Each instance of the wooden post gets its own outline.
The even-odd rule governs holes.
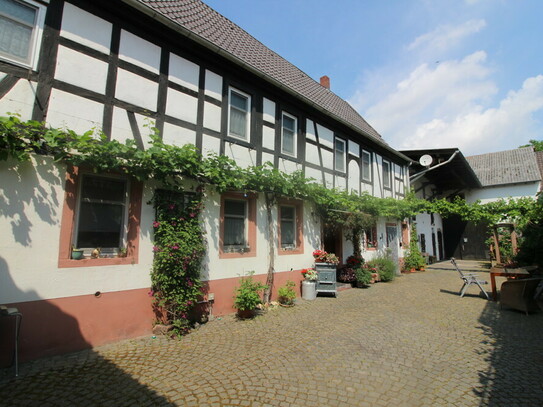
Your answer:
[[[495,255],[497,264],[499,264],[501,263],[501,259],[499,247],[499,241],[498,237],[497,226],[494,226],[493,229],[493,235],[495,250]]]
[[[512,251],[513,255],[516,255],[518,252],[518,248],[517,235],[514,224],[510,226],[511,235]]]

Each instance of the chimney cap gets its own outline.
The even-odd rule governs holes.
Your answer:
[[[325,75],[320,78],[320,82],[321,86],[326,87],[324,88],[330,89],[330,78],[327,76]]]

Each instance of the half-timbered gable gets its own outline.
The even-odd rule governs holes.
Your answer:
[[[241,168],[269,163],[287,173],[300,170],[326,187],[383,197],[403,198],[409,186],[407,166],[409,159],[389,146],[376,131],[344,100],[310,77],[199,0],[0,0],[3,31],[0,47],[0,115],[14,114],[80,133],[92,130],[117,141],[134,140],[139,148],[147,149],[153,127],[166,144],[177,145],[194,144],[203,155],[216,154],[231,157]],[[141,183],[119,174],[96,174],[45,159],[17,172],[2,167],[2,182],[21,182],[20,190],[5,188],[3,205],[18,209],[0,220],[0,229],[13,231],[13,236],[2,236],[2,248],[6,248],[5,267],[11,283],[0,287],[2,298],[24,310],[35,335],[43,335],[50,328],[36,311],[44,301],[53,301],[56,307],[87,323],[81,325],[87,346],[145,333],[150,325],[149,272],[152,265],[152,234],[153,208],[148,204],[157,185],[153,182]],[[215,314],[231,312],[232,291],[240,274],[253,269],[259,275],[266,273],[269,243],[264,196],[236,191],[220,194],[210,191],[206,197],[203,220],[209,243],[203,274],[215,299]],[[345,259],[353,250],[343,236],[327,236],[310,203],[284,199],[274,207],[273,222],[277,230],[272,242],[276,255],[277,284],[293,276],[289,273],[312,265],[312,251],[330,242],[337,254]],[[400,223],[383,219],[367,234],[365,246],[369,251],[399,243]],[[121,322],[123,311],[111,312],[111,308],[120,301],[134,305],[142,315],[127,326]],[[70,259],[72,245],[85,249],[84,260]],[[106,335],[91,328],[98,318],[111,329]],[[63,345],[42,349],[34,349],[36,355],[58,351]],[[102,247],[102,256],[91,260],[90,255],[94,247]],[[115,257],[122,246],[129,248],[126,258]],[[36,275],[36,252],[40,259],[40,273]],[[91,220],[101,210],[101,220]],[[27,256],[31,247],[35,256]]]

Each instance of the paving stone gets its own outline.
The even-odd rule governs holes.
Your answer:
[[[543,405],[543,313],[529,315],[499,308],[497,303],[485,300],[473,289],[462,299],[457,295],[462,282],[446,262],[430,266],[426,272],[402,276],[390,283],[378,283],[367,289],[343,290],[338,298],[320,297],[313,301],[300,300],[294,308],[278,309],[249,321],[239,321],[231,315],[214,320],[187,336],[179,339],[144,337],[67,355],[20,364],[20,378],[13,378],[13,369],[0,369],[0,398],[2,404],[17,406],[52,405],[111,406],[304,406],[539,406]],[[488,271],[477,262],[464,261],[459,264],[467,271],[477,271],[488,281]]]

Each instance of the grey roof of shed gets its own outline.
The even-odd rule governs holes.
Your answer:
[[[219,51],[224,51],[240,62],[260,72],[266,77],[289,89],[299,97],[327,111],[333,117],[360,131],[367,136],[399,155],[396,151],[391,149],[376,130],[368,124],[356,110],[347,102],[328,89],[321,85],[298,68],[264,45],[238,26],[199,0],[135,0],[171,21],[177,24],[189,32],[217,47]]]
[[[503,185],[517,183],[521,183],[541,181],[542,177],[537,163],[536,156],[532,147],[527,147],[516,149],[465,157],[479,179],[483,187]]]

